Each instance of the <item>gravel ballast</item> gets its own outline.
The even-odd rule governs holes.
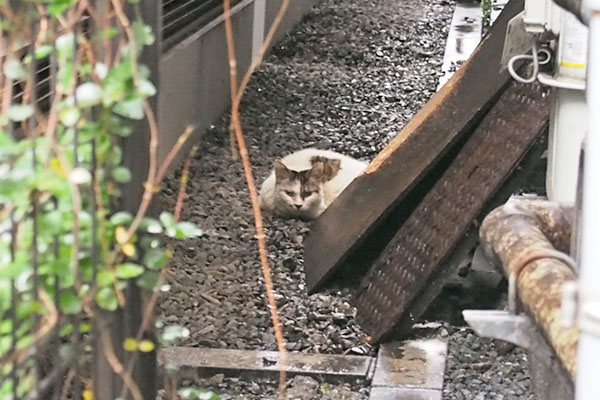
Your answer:
[[[427,101],[436,90],[454,1],[438,0],[324,0],[294,30],[280,41],[256,72],[242,102],[241,116],[256,179],[259,184],[268,174],[273,161],[288,153],[307,147],[330,149],[367,161],[373,158]],[[168,274],[170,291],[163,295],[159,305],[159,314],[166,324],[181,324],[189,329],[191,335],[180,345],[198,347],[277,350],[266,302],[250,203],[241,164],[231,159],[227,118],[225,117],[201,136],[197,153],[191,164],[187,193],[182,219],[195,223],[206,232],[203,237],[175,244],[175,255]],[[366,335],[355,321],[356,310],[349,304],[351,293],[346,289],[328,289],[309,296],[304,285],[303,242],[310,225],[300,220],[265,220],[269,255],[277,301],[287,346],[290,351],[317,353],[375,355],[375,350],[366,343]],[[467,338],[460,328],[449,328],[449,360],[444,399],[529,399],[525,355],[515,350],[495,357],[483,339]],[[296,399],[368,399],[368,382],[333,384],[294,380],[289,387],[302,386],[306,392]],[[210,386],[225,399],[275,398],[276,383],[224,378]],[[504,380],[491,380],[471,389],[471,361],[460,357],[465,347],[490,364],[512,365]],[[161,194],[161,207],[172,210],[176,200],[181,170],[176,170],[166,181]],[[519,376],[525,397],[512,397],[502,391],[509,387],[510,378]],[[501,393],[503,397],[477,397],[481,393]],[[479,350],[468,347],[480,342]]]

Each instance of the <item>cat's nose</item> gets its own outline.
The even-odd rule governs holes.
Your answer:
[[[295,206],[298,210],[299,209],[302,207],[302,204],[295,204]]]

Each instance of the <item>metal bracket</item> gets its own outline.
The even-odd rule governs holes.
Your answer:
[[[463,310],[463,317],[468,324],[479,336],[502,340],[516,345],[527,350],[531,347],[531,339],[535,331],[535,328],[530,318],[524,315],[518,315],[512,314],[507,311],[491,310]]]
[[[504,44],[501,61],[501,72],[507,69],[509,60],[515,56],[525,54],[530,51],[536,36],[531,33],[526,31],[526,26],[524,20],[524,10],[511,19],[508,23],[505,36]]]

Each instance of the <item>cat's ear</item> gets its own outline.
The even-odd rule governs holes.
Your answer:
[[[341,160],[339,159],[328,159],[326,163],[324,165],[324,170],[323,177],[325,181],[328,181],[334,178],[338,173],[341,168]]]
[[[276,179],[278,181],[289,178],[289,169],[280,161],[275,161],[273,164],[273,168],[275,173]]]
[[[325,171],[325,165],[323,162],[319,161],[313,164],[313,166],[310,171],[310,177],[314,179],[319,181],[323,181],[326,180],[324,175]]]

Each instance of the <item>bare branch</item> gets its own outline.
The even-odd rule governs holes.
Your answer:
[[[189,170],[193,157],[197,150],[198,146],[193,146],[189,153],[184,165],[180,182],[179,192],[178,195],[174,211],[174,217],[175,221],[179,221],[183,206],[185,196],[186,188],[189,177]]]
[[[232,101],[231,120],[243,166],[252,205],[257,235],[260,261],[265,283],[265,287],[272,321],[274,328],[281,361],[280,379],[279,386],[279,397],[281,400],[285,399],[285,385],[286,375],[285,370],[286,358],[286,351],[282,328],[279,318],[274,294],[270,268],[267,253],[263,222],[259,201],[250,161],[243,133],[239,112],[239,101]],[[236,58],[233,37],[233,32],[230,19],[230,0],[224,0],[225,20],[225,28],[227,39],[230,70],[230,81],[233,86],[236,80],[235,72]],[[241,91],[232,89],[232,95]]]

